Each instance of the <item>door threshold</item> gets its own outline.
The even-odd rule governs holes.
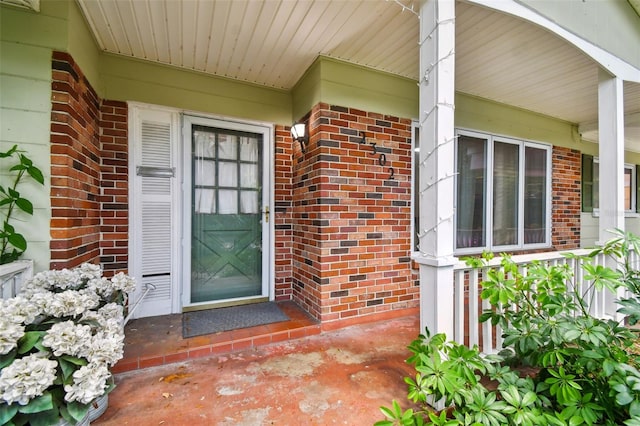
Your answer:
[[[183,306],[182,313],[187,312],[210,309],[229,307],[236,306],[259,303],[266,302],[270,301],[268,297],[251,297],[253,298],[248,298],[236,300],[228,300],[216,302],[205,302],[194,305]]]

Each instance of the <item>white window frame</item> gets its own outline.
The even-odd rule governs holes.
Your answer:
[[[640,216],[637,212],[637,188],[636,171],[636,167],[634,164],[624,163],[624,170],[631,170],[631,204],[630,209],[625,209],[625,217],[636,217]],[[595,217],[599,217],[599,208],[593,207],[592,215]],[[598,164],[598,172],[599,170],[599,157],[593,156],[593,165]],[[595,188],[592,188],[593,194],[595,196]],[[599,179],[598,177],[598,191],[599,189]],[[599,203],[599,195],[598,197],[598,205]]]
[[[494,134],[464,129],[456,129],[456,145],[454,162],[457,168],[458,158],[457,140],[460,135],[487,140],[486,165],[486,192],[485,213],[486,222],[485,239],[486,245],[479,247],[457,248],[457,220],[454,220],[454,250],[456,255],[475,254],[485,251],[502,252],[521,250],[530,250],[551,247],[552,207],[552,145],[547,143],[532,141]],[[493,182],[494,144],[497,142],[515,144],[519,146],[519,168],[518,231],[517,244],[511,245],[493,245]],[[547,169],[546,173],[545,228],[545,241],[542,243],[524,244],[524,193],[525,151],[526,147],[546,150]],[[457,174],[456,172],[455,194],[456,212],[458,199],[457,188]]]

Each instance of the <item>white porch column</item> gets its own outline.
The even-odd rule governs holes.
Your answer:
[[[431,334],[445,332],[448,338],[453,339],[454,321],[453,266],[456,260],[453,256],[454,174],[455,169],[454,116],[455,42],[455,0],[422,0],[420,8],[420,96],[419,100],[420,116],[420,160],[418,166],[420,171],[419,194],[420,213],[419,224],[419,253],[414,258],[420,265],[420,317],[421,329],[428,327]]]
[[[614,236],[608,231],[616,228],[624,230],[625,226],[624,185],[624,121],[623,98],[623,81],[600,68],[599,73],[598,100],[598,134],[600,163],[599,172],[599,242],[603,244]],[[624,316],[617,312],[618,306],[615,300],[624,295],[624,290],[620,288],[616,296],[605,291],[603,310],[600,314],[619,320]],[[608,258],[607,265],[614,269],[618,266],[614,260]]]
[[[617,228],[623,230],[625,225],[624,208],[624,121],[623,98],[623,81],[619,78],[611,75],[606,71],[600,68],[599,75],[598,97],[599,157],[599,241],[603,243],[612,238],[612,234],[607,231]]]

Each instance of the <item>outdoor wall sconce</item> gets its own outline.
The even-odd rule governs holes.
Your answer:
[[[291,135],[294,141],[297,141],[300,145],[302,153],[306,153],[306,146],[308,141],[308,137],[306,133],[306,125],[303,123],[294,123],[291,127]]]

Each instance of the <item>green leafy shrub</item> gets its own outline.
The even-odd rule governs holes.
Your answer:
[[[13,216],[16,208],[29,215],[33,215],[33,206],[32,202],[22,196],[18,190],[18,186],[25,178],[29,176],[41,185],[44,185],[44,177],[42,173],[24,153],[24,151],[19,150],[16,144],[12,148],[5,152],[0,152],[0,159],[13,160],[8,169],[10,173],[11,181],[8,186],[0,185],[0,204],[2,216],[2,228],[0,228],[0,265],[8,263],[18,259],[21,254],[27,249],[27,242],[23,235],[17,232],[11,222]]]
[[[613,320],[596,318],[589,312],[595,292],[603,290],[615,293],[621,288],[626,290],[626,296],[617,301],[629,323],[640,320],[640,276],[633,263],[637,256],[640,240],[634,236],[616,230],[616,237],[584,257],[568,256],[581,265],[583,282],[576,282],[568,265],[549,266],[536,261],[528,265],[525,273],[507,255],[502,257],[500,266],[485,271],[481,297],[492,305],[481,316],[481,321],[489,321],[503,330],[503,350],[497,355],[482,355],[477,347],[472,348],[447,340],[443,334],[430,335],[428,330],[409,345],[412,355],[407,361],[416,368],[416,378],[405,378],[408,388],[408,399],[417,407],[404,411],[395,400],[392,408],[381,407],[386,420],[376,422],[376,426],[397,425],[619,425],[640,426],[640,357],[631,348],[637,337],[624,325]],[[593,259],[602,253],[615,261],[615,269],[593,263]],[[487,265],[486,259],[473,259],[470,264],[476,267]],[[446,409],[438,413],[431,407],[439,400]]]

